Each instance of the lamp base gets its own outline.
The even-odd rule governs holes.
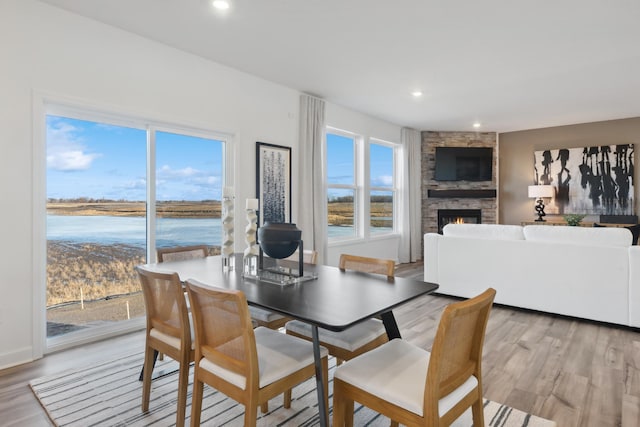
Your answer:
[[[536,202],[535,210],[538,216],[538,218],[534,221],[539,222],[546,222],[546,220],[542,217],[546,216],[544,209],[545,206],[543,201],[540,197]]]

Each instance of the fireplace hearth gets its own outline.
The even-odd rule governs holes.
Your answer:
[[[481,223],[481,209],[438,209],[438,233],[441,234],[445,225],[452,223],[477,224]]]

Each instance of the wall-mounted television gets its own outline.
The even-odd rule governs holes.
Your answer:
[[[435,158],[435,180],[440,181],[492,181],[493,148],[489,147],[436,147]]]

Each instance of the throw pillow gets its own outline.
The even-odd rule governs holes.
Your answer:
[[[637,225],[635,225],[628,226],[624,227],[631,231],[633,237],[632,240],[632,244],[635,245],[639,245],[638,241],[640,236],[640,224],[636,224]]]

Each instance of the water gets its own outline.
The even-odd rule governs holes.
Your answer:
[[[47,239],[70,241],[80,243],[94,243],[107,245],[114,244],[126,244],[135,246],[146,247],[146,219],[141,217],[91,216],[71,216],[47,215]],[[157,218],[157,247],[179,246],[205,244],[213,246],[220,246],[222,239],[221,219],[217,218]],[[354,226],[334,226],[328,225],[328,237],[354,237]],[[392,228],[386,227],[375,227],[371,230],[374,235],[385,232],[392,232]]]
[[[89,216],[69,216],[47,215],[47,240],[63,240],[81,243],[116,244],[125,244],[142,247],[146,247],[146,219],[141,217]],[[158,247],[204,244],[215,246],[220,246],[222,233],[221,222],[220,218],[199,218],[195,219],[175,218],[158,218],[156,241]]]

